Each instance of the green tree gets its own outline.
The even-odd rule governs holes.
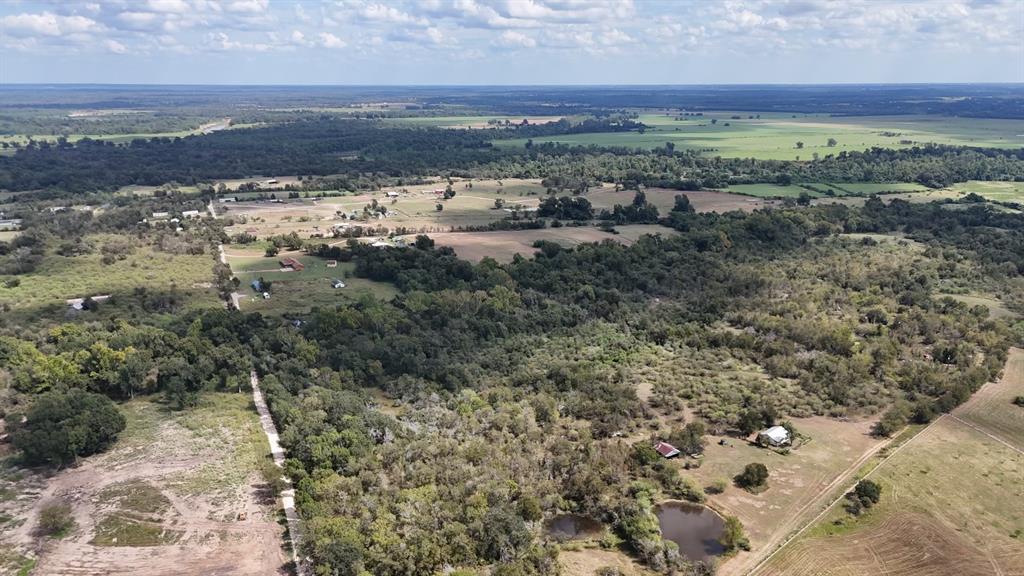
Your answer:
[[[719,541],[728,553],[737,550],[750,550],[749,540],[745,534],[744,528],[740,520],[734,516],[726,516],[722,535]]]
[[[11,436],[13,445],[22,451],[27,462],[34,464],[66,465],[80,456],[87,456],[104,450],[113,442],[126,425],[126,420],[111,400],[104,396],[79,389],[71,389],[65,392],[51,391],[38,396],[26,414],[24,422],[15,421]]]
[[[769,473],[766,466],[760,463],[751,463],[746,465],[743,471],[738,475],[734,479],[737,486],[747,489],[752,489],[764,486],[769,476]]]

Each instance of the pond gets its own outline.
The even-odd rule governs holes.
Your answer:
[[[561,540],[594,538],[600,536],[604,529],[603,525],[598,521],[589,517],[573,514],[563,514],[554,517],[546,523],[546,531],[548,535],[556,539]]]
[[[725,549],[719,541],[724,529],[724,521],[718,514],[705,506],[684,502],[666,502],[655,508],[663,538],[675,542],[679,547],[680,553],[691,561],[705,560],[723,553]]]

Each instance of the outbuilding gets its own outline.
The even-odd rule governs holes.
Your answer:
[[[770,446],[777,447],[789,445],[791,441],[789,431],[783,426],[776,425],[769,428],[758,433],[757,439],[759,444],[763,446]]]
[[[295,271],[301,271],[304,269],[304,265],[296,259],[291,257],[287,257],[280,260],[279,262],[282,268],[289,268]]]
[[[672,458],[678,456],[681,452],[677,448],[670,444],[664,441],[660,441],[653,447],[659,454],[665,458]]]

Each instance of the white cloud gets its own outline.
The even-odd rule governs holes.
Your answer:
[[[116,40],[108,39],[105,44],[108,51],[115,54],[123,54],[127,53],[127,48],[122,44]]]
[[[323,47],[331,49],[338,49],[346,47],[347,43],[339,37],[329,32],[321,32],[319,35],[320,43]]]
[[[56,36],[97,31],[101,29],[99,23],[89,18],[77,15],[67,16],[59,15],[49,12],[45,12],[38,14],[23,14],[7,15],[0,19],[0,30],[15,35],[29,35]]]
[[[146,3],[147,8],[152,11],[156,12],[171,13],[175,13],[179,14],[188,12],[192,8],[183,0],[148,0]]]
[[[495,44],[507,47],[522,47],[531,48],[536,47],[537,43],[535,39],[521,32],[510,30],[504,31]]]
[[[229,12],[238,13],[260,14],[268,10],[269,4],[269,0],[232,0],[224,5],[225,10]]]
[[[421,17],[417,17],[388,5],[380,4],[369,4],[359,11],[359,15],[364,19],[372,21],[398,24],[424,26],[429,25],[429,21]]]

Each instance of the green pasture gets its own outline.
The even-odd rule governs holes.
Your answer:
[[[974,193],[980,195],[989,200],[998,201],[1024,203],[1024,182],[988,181],[967,181],[969,182],[959,183],[952,186],[951,189],[961,194]]]
[[[571,134],[533,139],[534,143],[557,142],[573,145],[591,145],[649,149],[660,148],[671,142],[677,150],[694,150],[713,156],[789,160],[811,160],[816,152],[821,157],[842,152],[862,151],[875,146],[898,149],[928,143],[1007,148],[1024,147],[1024,120],[959,118],[928,116],[860,117],[842,117],[772,114],[761,114],[761,118],[749,118],[753,113],[714,112],[701,117],[691,116],[679,121],[676,114],[641,114],[639,120],[648,126],[645,132]],[[495,141],[496,146],[520,147],[526,143],[525,139]],[[827,145],[829,137],[838,141],[832,148]],[[797,148],[797,142],[803,142],[803,148]]]
[[[351,276],[354,266],[352,262],[339,262],[335,268],[327,268],[327,260],[302,254],[293,254],[305,266],[302,271],[280,272],[279,260],[284,256],[270,258],[260,257],[229,257],[228,261],[234,273],[240,280],[238,291],[244,295],[240,302],[242,311],[281,314],[292,312],[307,312],[315,307],[331,307],[352,302],[366,296],[387,300],[399,293],[392,285]],[[271,283],[271,298],[264,299],[252,289],[251,282],[261,277]],[[334,289],[331,284],[331,279],[340,279],[346,284],[345,288]]]

